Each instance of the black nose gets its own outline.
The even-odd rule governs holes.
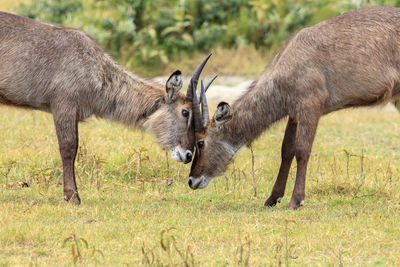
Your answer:
[[[185,163],[187,163],[191,162],[192,158],[192,154],[190,151],[186,153],[186,158]]]
[[[192,186],[192,179],[189,179],[188,184],[191,189]]]

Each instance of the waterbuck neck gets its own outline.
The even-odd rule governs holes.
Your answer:
[[[267,129],[268,129],[270,125],[286,116],[287,114],[284,107],[284,101],[278,88],[272,79],[262,78],[253,83],[250,87],[232,106],[232,111],[233,115],[232,120],[223,127],[222,131],[227,143],[237,150],[244,145],[249,145]]]
[[[165,103],[166,92],[164,86],[146,80],[124,70],[119,66],[113,62],[108,62],[105,68],[105,79],[103,82],[99,97],[100,99],[96,112],[97,116],[120,122],[128,126],[132,126],[141,128],[147,119]]]

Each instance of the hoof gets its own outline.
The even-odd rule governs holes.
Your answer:
[[[295,201],[291,200],[289,204],[287,206],[288,209],[297,210],[299,207],[303,206],[304,200],[300,201]]]
[[[264,204],[265,207],[272,207],[276,205],[276,204],[281,202],[282,198],[282,197],[275,198],[275,197],[270,196]]]
[[[65,193],[64,196],[64,200],[74,205],[80,205],[81,203],[80,197],[79,196],[77,192],[74,192],[69,194]]]

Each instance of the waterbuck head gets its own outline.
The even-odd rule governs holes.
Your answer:
[[[195,141],[193,118],[193,104],[194,96],[196,93],[195,89],[203,68],[207,62],[211,55],[210,54],[201,62],[195,71],[190,81],[186,95],[179,93],[179,91],[182,87],[182,81],[181,72],[179,71],[174,72],[169,78],[166,83],[166,97],[165,104],[161,105],[157,111],[152,115],[146,123],[145,127],[152,131],[159,144],[165,149],[171,150],[171,154],[173,159],[180,162],[189,163],[192,159]]]
[[[226,102],[221,102],[218,106],[214,116],[210,122],[207,101],[205,95],[205,87],[202,85],[200,97],[201,107],[202,112],[201,112],[196,97],[193,102],[194,125],[196,144],[196,153],[192,164],[188,184],[193,189],[201,189],[207,187],[211,180],[225,171],[237,150],[225,140],[223,125],[231,120],[232,116],[230,107]]]

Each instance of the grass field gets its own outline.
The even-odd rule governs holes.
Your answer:
[[[256,197],[253,192],[250,149],[243,149],[225,175],[216,179],[206,190],[191,191],[187,185],[188,166],[166,160],[166,154],[158,148],[151,136],[130,130],[120,125],[93,119],[80,125],[80,146],[77,164],[78,185],[83,203],[78,208],[62,201],[61,166],[51,115],[0,106],[0,266],[18,265],[69,266],[75,262],[79,265],[120,266],[154,265],[187,266],[281,266],[400,266],[400,163],[400,115],[395,112],[375,110],[349,110],[335,113],[322,118],[309,166],[305,206],[297,211],[286,210],[285,205],[289,202],[295,173],[294,165],[290,174],[287,195],[278,207],[263,209],[262,205],[272,188],[280,164],[280,148],[285,122],[279,122],[253,144],[255,156]]]

